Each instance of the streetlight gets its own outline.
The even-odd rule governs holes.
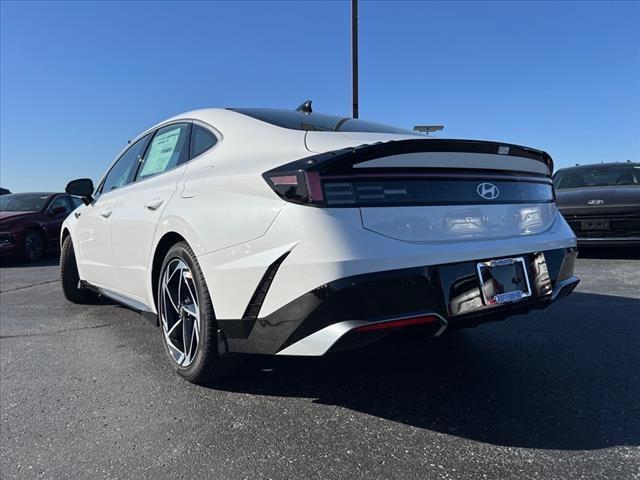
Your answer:
[[[358,7],[357,0],[352,0],[351,5],[351,14],[352,26],[351,30],[352,36],[352,108],[352,117],[357,119],[359,115],[358,84]]]

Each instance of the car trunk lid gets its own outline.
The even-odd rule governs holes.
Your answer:
[[[555,217],[554,195],[550,176],[554,164],[545,152],[516,145],[482,141],[433,139],[391,135],[387,141],[337,148],[348,142],[354,143],[370,139],[364,134],[340,134],[321,132],[308,132],[307,143],[309,149],[329,149],[323,153],[286,165],[266,174],[280,182],[307,183],[309,195],[297,194],[298,201],[327,207],[360,209],[363,228],[399,240],[414,242],[443,242],[468,239],[493,239],[538,233],[549,228]]]

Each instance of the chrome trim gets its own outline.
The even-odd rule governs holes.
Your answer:
[[[447,320],[440,315],[432,312],[416,314],[408,316],[388,318],[376,321],[351,320],[339,322],[328,326],[304,338],[276,353],[276,355],[311,356],[320,356],[324,354],[342,337],[350,331],[361,326],[382,323],[399,320],[408,319],[429,315],[438,318],[442,323],[441,327],[433,336],[438,337],[445,331],[448,326]]]
[[[171,171],[188,164],[210,153],[217,148],[224,138],[223,134],[216,128],[203,120],[187,117],[189,118],[172,119],[168,120],[146,130],[128,143],[118,154],[115,159],[111,162],[106,171],[100,178],[94,193],[94,201],[103,195],[109,194],[115,191],[119,191],[130,186],[142,183],[146,180]],[[102,192],[103,183],[106,177],[117,162],[131,146],[148,134],[153,134],[149,142],[151,142],[157,130],[164,127],[180,123],[186,123],[197,124],[213,133],[218,138],[216,144],[209,149],[199,155],[169,169],[141,179],[135,179],[131,182],[108,192]]]
[[[511,303],[519,301],[532,295],[532,291],[529,279],[528,267],[524,257],[508,257],[506,258],[499,258],[484,262],[478,262],[476,265],[476,269],[480,285],[480,289],[482,296],[485,305],[501,305],[496,302],[493,303],[486,297],[484,289],[484,282],[482,276],[482,268],[490,268],[494,266],[502,265],[510,263],[512,264],[521,263],[522,266],[527,287],[527,292],[522,292],[520,298],[502,303]]]

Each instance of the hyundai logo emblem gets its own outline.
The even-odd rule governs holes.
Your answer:
[[[600,205],[604,204],[604,200],[600,199],[594,199],[587,201],[587,204],[590,205]]]
[[[496,199],[499,195],[499,190],[497,186],[491,183],[482,183],[477,186],[477,194],[481,197],[487,200],[492,200]]]

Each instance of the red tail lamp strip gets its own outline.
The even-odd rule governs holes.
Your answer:
[[[375,331],[387,329],[407,327],[411,326],[435,323],[440,323],[440,321],[437,317],[429,315],[417,317],[405,319],[388,321],[370,324],[358,327],[352,331],[358,333]]]
[[[297,185],[298,183],[297,176],[295,175],[283,175],[279,176],[274,176],[270,177],[274,185]]]

